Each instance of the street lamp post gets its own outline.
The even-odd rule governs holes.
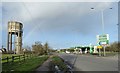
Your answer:
[[[105,10],[101,9],[101,17],[102,25],[103,35],[104,33],[104,11]],[[106,56],[105,47],[105,45],[103,45],[104,52],[104,56]],[[99,54],[101,57],[100,52],[100,48],[99,50]],[[90,8],[93,9],[95,8]],[[108,8],[111,9],[113,8]]]
[[[117,24],[118,34],[118,43],[120,43],[119,34],[119,23]]]
[[[104,35],[104,17],[103,13],[104,15],[103,11],[105,10],[101,9],[101,14],[102,18],[101,16],[102,20],[102,25],[103,33]],[[106,56],[105,49],[105,45],[103,45],[103,56]]]
[[[102,18],[101,16],[102,20],[102,25],[103,33],[104,35],[104,17],[103,12],[104,10],[102,8],[101,13]]]

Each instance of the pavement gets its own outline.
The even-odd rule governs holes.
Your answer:
[[[51,70],[49,68],[50,63],[51,59],[49,56],[48,60],[47,60],[39,67],[34,71],[37,73],[49,73]]]

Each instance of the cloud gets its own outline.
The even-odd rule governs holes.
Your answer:
[[[91,32],[95,33],[98,31],[95,31],[97,26],[100,27],[100,25],[97,25],[101,23],[101,19],[95,16],[98,15],[100,17],[98,12],[102,9],[105,9],[110,7],[112,3],[110,2],[74,2],[66,3],[68,2],[59,3],[55,2],[51,3],[47,2],[23,2],[4,2],[3,5],[3,10],[2,8],[3,14],[3,24],[4,24],[3,28],[6,28],[7,26],[7,22],[11,20],[14,20],[22,22],[24,25],[24,31],[27,31],[25,35],[24,36],[26,40],[27,38],[35,33],[43,32],[47,34],[46,32],[58,34],[58,32],[63,35],[66,34],[71,34],[69,33],[78,34],[83,34],[88,35],[86,34],[91,34]],[[96,10],[92,10],[89,8],[94,7],[95,7]],[[94,17],[94,19],[91,19],[91,17]],[[88,30],[89,29],[91,30]]]
[[[120,0],[2,0],[2,2],[118,2]]]
[[[95,2],[97,3],[51,3],[47,2],[49,3],[21,3],[22,6],[19,8],[20,12],[20,16],[22,16],[22,17],[25,21],[29,21],[35,19],[33,20],[40,19],[42,20],[47,19],[54,19],[62,15],[66,15],[75,16],[73,17],[80,15],[78,16],[83,15],[87,13],[88,13],[90,6],[93,7],[94,7],[99,10],[100,9],[104,9],[110,6],[111,3],[109,2],[105,3],[107,2],[99,3]],[[70,15],[72,13],[75,15]],[[15,8],[11,7],[14,9],[15,9]],[[15,7],[17,8],[19,7]]]
[[[1,18],[0,23],[0,39],[2,39],[2,3],[0,3],[0,20]],[[0,46],[2,46],[2,40],[0,40]]]
[[[82,15],[88,13],[90,6],[92,7],[96,7],[98,9],[102,9],[107,7],[111,4],[110,2],[104,3],[105,2],[101,3],[90,3],[92,2],[88,3],[48,3],[50,2],[46,3],[48,2],[44,3],[21,3],[23,2],[19,3],[21,2],[16,3],[12,2],[14,3],[10,2],[7,2],[3,3],[3,12],[4,12],[10,16],[6,18],[11,19],[16,19],[16,20],[18,19],[24,21],[22,20],[27,21],[29,21],[34,19],[34,20],[38,19],[38,18],[42,20],[43,19],[52,19],[62,15],[65,14],[69,15],[70,14],[73,12],[73,13],[77,13],[74,15],[78,16],[76,15]],[[31,17],[32,15],[33,19]]]

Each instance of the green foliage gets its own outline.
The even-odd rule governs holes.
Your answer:
[[[32,49],[34,54],[39,55],[46,55],[51,52],[53,52],[53,48],[52,50],[47,42],[44,44],[42,44],[42,43],[38,41],[39,42],[34,42],[36,43],[32,45]]]
[[[49,44],[46,42],[43,47],[44,47],[44,53],[47,54],[48,54],[48,51],[49,53],[52,52],[52,49],[50,49]]]
[[[74,52],[74,48],[69,48],[71,49],[67,49],[67,51],[72,52]]]
[[[44,46],[40,43],[42,42],[36,42],[34,43],[36,44],[32,45],[32,49],[34,54],[41,55],[45,54]]]
[[[106,47],[106,51],[118,52],[120,48],[120,43],[116,42],[115,42],[111,44],[109,44],[111,45]]]
[[[60,52],[65,52],[67,50],[65,49],[61,49]]]

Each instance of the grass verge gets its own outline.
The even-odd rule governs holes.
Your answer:
[[[11,71],[16,73],[17,72],[19,71],[19,73],[21,72],[22,73],[24,72],[27,73],[28,70],[28,72],[33,71],[39,66],[43,64],[43,62],[47,60],[48,58],[48,56],[43,56],[41,57],[33,57],[29,59],[27,59],[24,61],[18,62],[8,63],[2,64],[2,71],[6,73],[11,72]]]
[[[53,56],[52,58],[52,62],[50,63],[54,66],[57,65],[61,71],[65,72],[66,70],[67,72],[67,67],[63,60],[58,56]]]

